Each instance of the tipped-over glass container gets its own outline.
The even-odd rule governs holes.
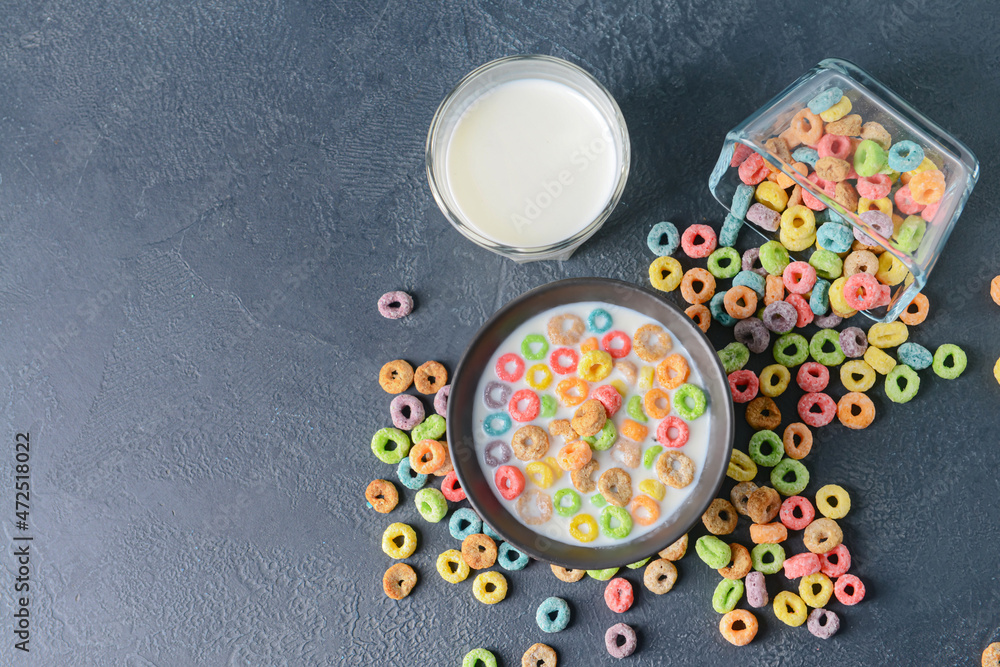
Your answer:
[[[892,287],[888,304],[862,311],[868,318],[886,322],[894,320],[923,288],[979,176],[979,161],[966,146],[856,65],[840,59],[825,59],[728,133],[718,161],[709,178],[710,189],[720,203],[731,211],[734,193],[741,182],[737,167],[730,167],[736,144],[745,144],[814,198],[810,200],[815,207],[825,206],[830,210],[820,215],[861,231],[904,266],[910,274]],[[898,174],[887,167],[879,171],[893,180],[888,199],[894,224],[894,232],[887,238],[863,220],[858,210],[848,210],[815,181],[809,179],[792,166],[799,161],[793,157],[791,164],[768,149],[764,143],[786,131],[794,117],[818,95],[833,88],[839,88],[852,105],[849,114],[859,114],[863,123],[873,121],[882,125],[891,138],[892,146],[905,139],[921,146],[925,156],[944,175],[945,185],[944,193],[937,205],[928,205],[915,213],[924,222],[914,219],[904,233],[908,238],[900,239],[900,228],[909,215],[899,210],[895,195],[913,173]],[[780,236],[747,221],[746,225],[770,240]],[[859,205],[875,211],[879,202],[886,206],[886,201],[862,200]],[[809,249],[792,255],[805,260],[816,248],[815,244]],[[914,241],[914,227],[924,227],[923,237]],[[852,154],[860,137],[850,138]]]

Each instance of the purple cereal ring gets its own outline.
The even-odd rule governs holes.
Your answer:
[[[813,323],[820,328],[835,328],[841,324],[843,318],[835,314],[831,313],[826,315],[814,318]]]
[[[763,573],[758,571],[754,571],[747,574],[745,580],[745,588],[748,604],[755,608],[760,608],[766,606],[769,602],[769,596],[766,587],[766,581]]]
[[[770,335],[767,329],[761,320],[755,317],[750,317],[737,322],[734,328],[734,335],[736,340],[746,346],[751,353],[758,354],[764,352],[767,348],[769,343]]]
[[[483,396],[483,400],[486,407],[494,410],[505,409],[512,393],[511,387],[505,384],[495,381],[489,381],[484,389]],[[498,391],[499,396],[495,395]]]
[[[507,463],[510,459],[512,453],[510,447],[502,440],[495,440],[490,442],[485,446],[484,453],[485,462],[491,467],[495,467]]]
[[[608,653],[613,657],[620,659],[627,657],[633,653],[637,646],[637,637],[633,628],[625,623],[618,623],[607,630],[605,634],[605,642]]]
[[[768,276],[767,271],[763,267],[759,265],[759,261],[760,247],[753,247],[744,252],[741,259],[741,266],[742,270],[752,271],[762,276]]]
[[[817,608],[812,611],[808,617],[807,626],[809,632],[818,638],[823,639],[827,639],[836,634],[840,626],[839,618],[836,613],[822,608]]]
[[[395,428],[402,430],[410,430],[423,421],[425,416],[425,410],[423,405],[419,399],[413,395],[403,394],[399,394],[390,402],[390,413],[392,422]]]
[[[761,228],[768,231],[776,231],[780,225],[781,215],[760,203],[754,203],[749,209],[746,215],[746,219]]]
[[[794,328],[798,319],[798,313],[794,305],[784,300],[771,302],[764,310],[762,318],[763,323],[766,328],[771,331],[779,334],[786,333]]]
[[[448,402],[450,395],[450,391],[451,385],[449,384],[442,387],[436,394],[433,403],[434,408],[437,413],[442,416],[447,417],[447,412]]]
[[[379,298],[378,303],[378,310],[383,317],[390,319],[399,319],[408,315],[413,311],[413,300],[410,295],[402,291],[393,291],[386,293]]]
[[[890,216],[877,210],[863,212],[859,216],[862,220],[872,227],[883,237],[887,239],[893,234],[894,229],[894,225]],[[855,227],[853,231],[856,240],[865,245],[872,246],[880,245],[866,233]]]
[[[864,331],[857,327],[848,327],[839,332],[839,343],[845,356],[852,358],[859,358],[863,356],[868,347],[868,343],[866,335]]]

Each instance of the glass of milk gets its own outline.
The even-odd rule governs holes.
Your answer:
[[[426,165],[431,190],[443,214],[458,231],[478,245],[518,262],[566,258],[602,226],[620,199],[629,172],[630,144],[626,123],[614,98],[593,76],[570,62],[540,54],[505,57],[485,64],[467,75],[442,102],[432,121],[427,140]]]

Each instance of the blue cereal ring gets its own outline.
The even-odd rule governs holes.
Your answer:
[[[817,150],[809,147],[804,146],[795,149],[792,153],[792,158],[797,162],[807,163],[810,167],[814,167],[819,158]]]
[[[490,436],[499,436],[504,434],[511,428],[512,422],[510,417],[507,413],[499,412],[487,416],[483,423],[483,431]]]
[[[528,556],[506,542],[502,542],[498,550],[497,562],[505,569],[509,571],[518,571],[524,569],[527,565],[529,560]]]
[[[399,463],[397,467],[397,476],[400,482],[405,486],[413,490],[419,490],[426,484],[428,477],[426,474],[420,474],[413,471],[408,457],[404,457]]]
[[[536,614],[536,622],[542,631],[548,633],[556,633],[562,631],[568,626],[571,614],[569,606],[565,599],[554,597],[549,597],[542,602],[537,609]]]
[[[807,105],[810,111],[815,114],[819,114],[827,110],[838,103],[843,96],[843,91],[838,87],[832,87],[818,94],[809,101]]]
[[[680,235],[676,227],[673,223],[666,221],[662,221],[653,226],[647,237],[647,244],[650,250],[657,256],[667,256],[671,255],[676,251],[680,244]]]
[[[753,201],[755,190],[753,187],[744,184],[740,184],[736,189],[732,199],[731,207],[730,208],[732,215],[742,220],[746,215],[749,208]]]
[[[824,316],[829,310],[830,305],[829,298],[830,282],[821,278],[817,278],[811,294],[809,303],[811,311],[817,316]]]
[[[491,526],[484,521],[482,523],[482,532],[489,537],[497,541],[502,541],[504,538],[497,533]]]
[[[596,308],[588,314],[587,325],[590,330],[596,333],[604,333],[613,327],[613,318],[604,308]]]
[[[479,516],[472,510],[468,508],[460,508],[454,511],[449,521],[449,531],[452,537],[460,541],[471,535],[481,533],[483,524]]]
[[[854,238],[852,228],[835,222],[826,222],[819,227],[816,238],[818,245],[825,249],[835,253],[840,253],[849,251],[852,246]]]
[[[727,215],[718,237],[718,245],[721,247],[731,247],[735,246],[740,231],[744,223],[742,219],[736,217],[730,213]]]
[[[741,270],[733,279],[732,286],[744,286],[749,288],[756,292],[759,297],[764,297],[766,290],[766,281],[764,277],[754,271],[746,270]]]
[[[906,342],[897,349],[897,355],[899,362],[904,364],[916,370],[923,370],[930,367],[933,362],[933,354],[926,348],[918,343],[910,342]]]
[[[723,326],[729,327],[733,327],[738,320],[729,315],[725,308],[724,300],[726,292],[717,292],[712,298],[709,305],[712,319]]]
[[[903,140],[892,145],[888,152],[887,158],[889,167],[895,171],[900,172],[910,171],[917,168],[923,162],[925,155],[923,148],[914,142],[907,140]]]

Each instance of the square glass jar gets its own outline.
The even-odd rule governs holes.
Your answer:
[[[822,61],[728,133],[721,153],[709,179],[709,186],[716,199],[729,210],[737,187],[742,184],[736,167],[730,167],[736,144],[741,143],[753,150],[823,204],[844,223],[866,234],[907,269],[912,276],[891,287],[891,299],[888,305],[860,312],[874,320],[888,322],[897,318],[924,286],[978,179],[979,165],[977,158],[966,146],[859,67],[842,59],[827,59]],[[809,180],[765,146],[765,142],[787,130],[794,116],[819,94],[835,86],[852,102],[849,114],[860,114],[863,123],[873,121],[882,125],[891,137],[892,145],[906,139],[923,147],[925,156],[945,175],[945,191],[933,215],[929,214],[923,238],[914,250],[907,252],[900,249],[896,234],[905,216],[893,204],[894,232],[890,238],[883,237],[861,218],[858,211],[848,211],[814,182]],[[895,192],[903,186],[901,177],[884,170],[894,180],[888,198],[894,203]],[[778,240],[778,232],[769,232],[750,222],[745,224],[769,240]],[[792,255],[805,260],[816,248],[815,244],[809,249]]]

